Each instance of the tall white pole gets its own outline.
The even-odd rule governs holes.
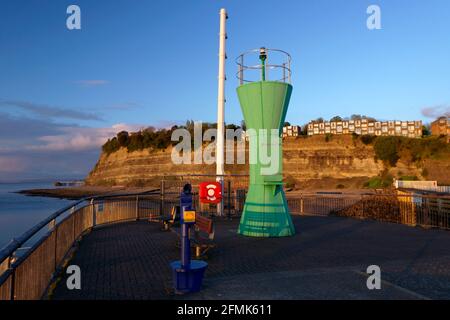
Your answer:
[[[222,184],[222,191],[224,186],[224,136],[225,132],[224,127],[224,118],[225,96],[225,82],[226,78],[225,73],[226,47],[226,22],[227,16],[226,9],[222,8],[220,11],[220,28],[219,59],[218,89],[218,103],[217,126],[216,162],[216,173],[217,177],[216,180]],[[222,216],[224,212],[223,199],[222,202],[217,205],[217,215]]]

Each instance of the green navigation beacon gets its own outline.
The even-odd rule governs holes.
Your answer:
[[[244,53],[236,59],[239,69],[237,76],[240,82],[237,92],[243,114],[247,132],[250,142],[249,159],[250,165],[250,182],[245,204],[238,231],[242,235],[254,237],[278,237],[291,236],[295,234],[295,229],[292,222],[283,188],[282,175],[282,127],[284,123],[292,91],[290,63],[290,54],[281,50],[261,48]],[[256,64],[246,63],[252,59],[256,60]],[[251,80],[252,72],[258,79]],[[267,161],[268,157],[273,161]],[[281,60],[277,63],[277,58]],[[273,135],[277,135],[275,140]],[[259,70],[261,79],[259,79]]]

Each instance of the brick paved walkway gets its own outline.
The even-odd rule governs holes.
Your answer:
[[[202,292],[182,297],[170,295],[170,275],[169,262],[179,257],[179,249],[175,248],[176,237],[174,233],[160,231],[159,225],[143,221],[112,225],[99,228],[85,236],[71,264],[80,266],[82,273],[82,289],[70,291],[66,289],[64,277],[59,283],[54,293],[54,299],[267,299],[415,299],[419,298],[450,299],[450,232],[441,230],[427,230],[400,225],[333,217],[293,217],[297,232],[295,237],[270,239],[246,238],[236,234],[238,221],[217,221],[216,226],[216,236],[217,248],[211,251],[207,259],[209,264]],[[369,291],[366,287],[366,267],[373,264],[380,265],[382,272],[382,291]]]

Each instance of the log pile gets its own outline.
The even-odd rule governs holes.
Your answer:
[[[398,223],[402,222],[400,211],[400,203],[398,199],[395,195],[372,195],[364,198],[352,205],[343,209],[334,211],[333,215],[337,216],[358,218],[363,219],[371,219],[388,222]]]

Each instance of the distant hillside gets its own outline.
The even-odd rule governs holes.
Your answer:
[[[283,161],[285,181],[288,187],[306,189],[315,189],[319,188],[334,189],[389,186],[393,178],[402,179],[437,180],[439,184],[450,184],[450,146],[442,139],[436,138],[414,139],[395,137],[378,137],[364,136],[360,137],[348,135],[286,138],[283,144]],[[162,176],[197,174],[215,174],[215,165],[174,165],[171,160],[171,144],[161,141],[148,147],[141,147],[135,143],[131,149],[124,146],[115,146],[114,150],[104,149],[95,167],[85,180],[87,184],[94,185],[158,186]],[[248,165],[225,165],[226,173],[248,174]]]

